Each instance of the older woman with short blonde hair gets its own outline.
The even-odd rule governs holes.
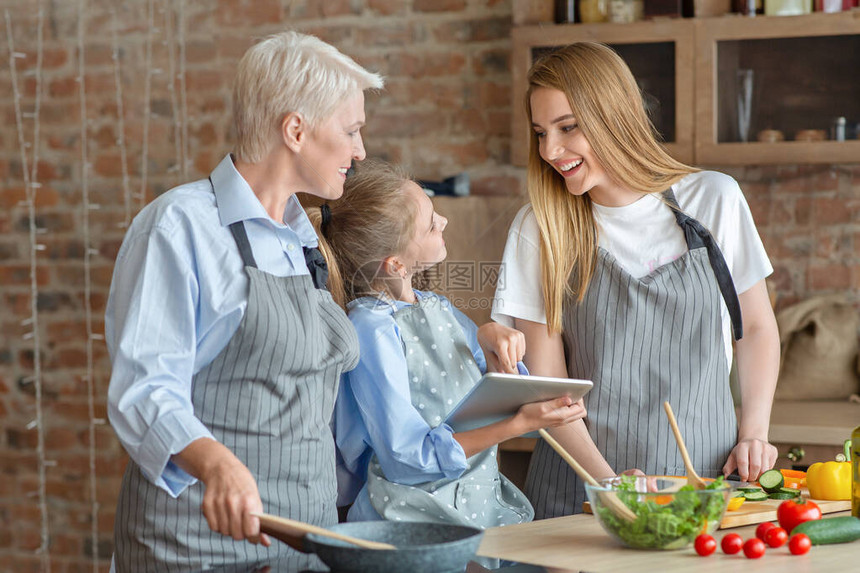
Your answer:
[[[110,421],[131,458],[123,480],[115,519],[115,571],[205,570],[213,566],[273,562],[292,571],[315,567],[319,562],[282,544],[272,545],[255,515],[261,511],[325,526],[337,523],[334,441],[329,427],[340,374],[354,366],[358,357],[357,338],[348,318],[326,290],[326,266],[317,248],[317,236],[295,194],[302,191],[325,199],[339,198],[350,162],[366,157],[360,131],[365,122],[364,91],[383,87],[382,79],[316,37],[289,31],[271,36],[251,47],[239,63],[234,92],[235,147],[205,179],[176,187],[157,198],[135,218],[118,253],[106,314],[106,335],[112,362],[108,407]]]

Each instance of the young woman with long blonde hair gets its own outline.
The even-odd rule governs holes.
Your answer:
[[[505,283],[497,289],[492,318],[521,330],[526,337],[525,363],[534,374],[591,379],[596,385],[586,398],[587,418],[550,431],[595,477],[610,476],[626,468],[637,468],[649,474],[683,474],[684,468],[663,412],[662,402],[671,402],[698,472],[710,477],[735,471],[750,481],[774,464],[777,450],[768,442],[768,423],[779,363],[778,335],[764,280],[773,271],[737,182],[725,174],[695,169],[672,159],[657,142],[636,82],[623,60],[605,45],[583,42],[560,49],[538,60],[529,71],[526,101],[531,128],[528,180],[530,201],[513,222],[503,258]],[[585,495],[580,480],[542,440],[533,455],[525,489],[539,518],[579,512]],[[742,407],[737,421],[729,386],[733,334],[735,338]]]

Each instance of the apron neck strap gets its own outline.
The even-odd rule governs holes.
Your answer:
[[[673,212],[677,223],[684,232],[687,245],[689,250],[705,247],[707,251],[710,263],[731,318],[734,340],[740,340],[743,335],[742,315],[738,296],[730,272],[719,247],[712,235],[703,225],[682,211],[671,188],[663,192],[662,196]]]

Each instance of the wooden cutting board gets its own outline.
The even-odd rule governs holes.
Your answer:
[[[767,500],[763,501],[746,501],[738,510],[726,512],[720,525],[720,529],[726,529],[777,520],[777,509],[782,500]],[[813,500],[820,508],[823,514],[851,510],[851,500],[839,501]],[[585,501],[582,510],[586,513],[592,513],[589,502]]]

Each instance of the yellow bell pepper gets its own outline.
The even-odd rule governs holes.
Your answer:
[[[810,497],[814,499],[831,500],[851,500],[852,468],[850,461],[831,461],[829,462],[812,464],[807,470],[807,486],[809,490]],[[845,443],[845,459],[850,459],[850,440]]]
[[[735,511],[739,509],[741,505],[745,502],[745,497],[734,497],[729,499],[727,506],[727,511]]]

